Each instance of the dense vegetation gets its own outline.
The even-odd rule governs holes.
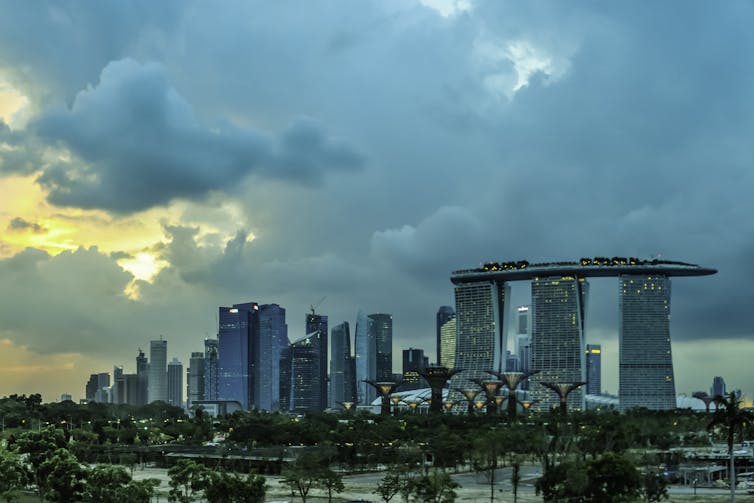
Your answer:
[[[489,473],[492,488],[496,468],[512,466],[514,479],[521,465],[535,463],[543,468],[536,488],[545,501],[629,501],[640,497],[644,501],[659,501],[666,493],[663,466],[678,464],[680,455],[670,448],[709,445],[713,441],[730,443],[730,432],[749,435],[746,419],[731,426],[719,418],[711,422],[711,416],[683,410],[660,412],[640,410],[622,414],[612,411],[560,414],[556,412],[523,416],[510,420],[505,416],[420,415],[408,413],[394,417],[357,413],[323,414],[298,417],[276,413],[237,413],[217,420],[199,412],[190,419],[182,409],[158,402],[142,407],[106,404],[79,405],[69,402],[42,404],[39,395],[0,398],[3,446],[0,450],[0,495],[11,501],[21,488],[35,489],[47,501],[149,501],[155,483],[133,481],[128,468],[148,460],[170,468],[172,501],[191,501],[198,496],[209,501],[264,501],[264,481],[260,475],[238,475],[231,471],[281,474],[284,481],[304,500],[312,486],[325,490],[330,497],[344,489],[339,473],[389,468],[374,493],[385,502],[395,497],[415,501],[453,501],[453,482],[445,473],[460,469]],[[181,459],[184,452],[191,452],[194,460]],[[434,470],[425,469],[429,459]],[[514,491],[521,480],[513,480]]]

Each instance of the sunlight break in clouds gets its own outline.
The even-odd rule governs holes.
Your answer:
[[[422,5],[433,9],[444,17],[449,17],[462,12],[470,11],[473,6],[471,0],[419,0]]]
[[[513,40],[505,42],[491,39],[479,39],[475,45],[474,50],[474,55],[483,75],[482,80],[488,92],[499,99],[511,100],[519,90],[527,86],[534,75],[540,73],[546,77],[548,82],[554,82],[563,76],[567,71],[570,65],[569,60],[558,61],[544,49],[536,47],[530,42],[525,40]]]

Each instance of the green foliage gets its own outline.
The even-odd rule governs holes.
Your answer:
[[[61,449],[55,451],[51,458],[41,464],[39,470],[45,499],[51,502],[70,502],[81,501],[85,490],[85,480],[87,473],[86,469],[80,465],[75,456],[65,449]]]
[[[283,470],[281,483],[289,485],[294,490],[298,492],[304,503],[305,503],[310,491],[320,480],[324,471],[324,460],[317,456],[305,453],[301,455],[290,465]]]
[[[119,503],[122,489],[131,482],[131,477],[127,471],[121,466],[102,465],[92,468],[87,475],[87,484],[82,501],[94,503]]]
[[[29,475],[24,465],[17,454],[0,449],[0,497],[4,499],[7,503],[12,503],[18,499],[18,493],[26,484],[29,478]]]
[[[170,488],[168,499],[169,502],[191,503],[197,494],[203,491],[206,485],[206,482],[208,470],[202,465],[190,460],[184,459],[180,459],[176,464],[169,468],[168,473],[170,480],[169,484]]]
[[[662,474],[655,471],[649,470],[641,476],[641,481],[640,494],[643,499],[648,502],[658,502],[668,498],[668,481]]]
[[[583,464],[573,461],[569,462],[564,462],[546,467],[542,475],[535,485],[536,492],[543,496],[544,501],[571,501],[575,502],[584,501],[584,497],[587,491],[588,481],[586,468]]]
[[[333,492],[340,493],[345,489],[341,475],[333,471],[329,468],[324,468],[319,474],[317,482],[318,486],[326,491],[328,495],[328,502],[332,503]]]
[[[37,487],[40,498],[44,496],[45,486],[41,466],[51,458],[58,449],[64,448],[66,444],[66,440],[62,430],[58,430],[53,428],[47,428],[39,431],[26,431],[17,436],[12,436],[9,440],[9,446],[15,448],[19,453],[28,455],[28,460],[32,470],[33,480]]]
[[[454,502],[457,496],[455,489],[460,488],[459,484],[452,480],[449,474],[444,471],[435,469],[427,475],[416,478],[411,485],[411,500],[415,502],[428,503],[450,503]]]
[[[244,478],[237,475],[225,472],[212,472],[207,476],[205,491],[205,497],[209,503],[260,503],[264,501],[265,497],[265,478],[251,473]]]
[[[591,501],[603,503],[618,503],[628,501],[638,494],[641,483],[638,471],[631,461],[620,455],[613,453],[607,453],[603,456],[590,462],[587,469],[588,484],[587,501]]]

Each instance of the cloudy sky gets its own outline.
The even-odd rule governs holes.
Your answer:
[[[0,303],[0,394],[41,392],[48,401],[65,392],[81,398],[88,374],[120,364],[133,373],[136,350],[162,334],[168,341],[169,354],[183,361],[217,330],[216,307],[241,302],[279,303],[287,309],[290,338],[303,335],[305,312],[325,296],[318,310],[335,323],[355,320],[357,309],[394,314],[394,348],[423,347],[434,357],[434,316],[439,305],[454,303],[449,272],[495,259],[568,260],[586,256],[657,256],[718,268],[717,276],[674,279],[671,330],[678,392],[708,389],[715,374],[724,376],[730,387],[754,390],[754,196],[754,5],[750,2],[517,2],[470,0],[179,1],[19,2],[0,0]],[[617,392],[617,280],[592,280],[587,341],[604,344],[604,388]],[[514,284],[514,303],[527,303],[528,285]]]

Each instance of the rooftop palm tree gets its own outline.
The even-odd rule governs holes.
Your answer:
[[[729,461],[731,503],[735,503],[735,491],[736,487],[735,466],[733,446],[736,435],[741,436],[744,428],[754,423],[754,412],[741,408],[741,400],[737,397],[735,392],[731,392],[725,396],[719,398],[717,408],[713,414],[708,426],[708,430],[712,429],[719,426],[724,430],[727,438]]]

